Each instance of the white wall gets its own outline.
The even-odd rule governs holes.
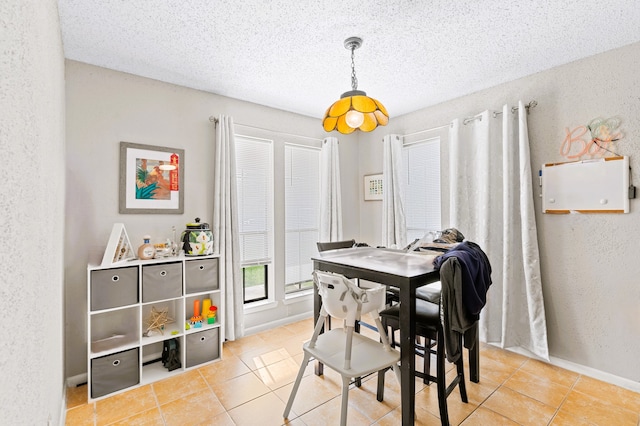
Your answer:
[[[67,129],[67,202],[65,250],[66,328],[66,376],[71,377],[86,373],[86,266],[89,261],[100,263],[113,223],[123,222],[133,245],[137,247],[146,233],[157,239],[169,237],[173,225],[180,233],[196,216],[211,224],[213,208],[213,168],[215,127],[208,117],[223,114],[232,116],[237,123],[270,130],[278,149],[291,138],[283,133],[320,139],[326,136],[318,120],[270,108],[73,61],[66,61]],[[119,145],[121,141],[185,149],[185,203],[183,215],[122,215],[118,213]],[[343,169],[343,198],[345,211],[357,211],[357,140],[353,137],[341,138],[341,162]],[[302,313],[310,314],[311,303],[308,297],[305,303],[279,304],[270,309],[246,316],[245,327],[250,328],[272,322],[287,321],[288,317]],[[358,231],[358,215],[345,215],[345,236],[354,237]],[[276,270],[276,283],[282,282],[285,270]],[[284,246],[275,246],[276,254],[284,255]],[[251,130],[239,125],[236,130],[251,134]],[[285,225],[276,219],[276,232]],[[276,211],[276,218],[282,218],[281,212]],[[284,195],[275,193],[276,201]],[[304,143],[304,138],[294,142]]]
[[[35,425],[58,424],[64,413],[63,339],[63,272],[64,174],[64,64],[56,0],[25,2],[21,0],[0,1],[0,154],[2,158],[2,184],[0,188],[0,226],[4,234],[0,252],[0,323],[3,329],[3,340],[0,351],[0,369],[3,378],[0,393],[0,425]]]
[[[550,356],[636,382],[640,382],[640,364],[637,360],[640,349],[640,265],[637,246],[640,235],[640,202],[631,199],[630,214],[542,215],[540,201],[537,196],[535,200]],[[539,106],[531,110],[528,120],[534,179],[542,163],[566,161],[559,153],[566,129],[588,124],[593,118],[619,116],[622,120],[621,128],[625,136],[616,146],[615,152],[630,156],[634,184],[640,187],[640,120],[640,74],[637,70],[640,59],[640,45],[638,43],[559,67],[429,108],[399,117],[392,117],[386,133],[407,134],[449,123],[453,118],[470,116],[486,109],[500,109],[503,103],[536,100]],[[361,135],[359,141],[361,154],[360,175],[382,171],[382,132],[375,135]],[[360,238],[372,244],[380,244],[381,238],[379,223],[381,204],[360,201]],[[443,138],[443,187],[448,188],[447,143]],[[444,201],[443,226],[447,226],[448,210]],[[372,146],[375,152],[364,155]]]

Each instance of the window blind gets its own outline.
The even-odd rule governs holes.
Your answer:
[[[264,139],[252,138],[236,135],[236,177],[237,175],[239,233],[241,258],[243,264],[262,263],[271,261],[271,248],[273,216],[273,178],[272,141]]]
[[[311,257],[317,253],[316,244],[319,238],[320,184],[320,149],[286,144],[285,149],[285,268],[285,285],[307,281],[311,278],[313,268]]]
[[[426,232],[441,229],[441,202],[440,179],[440,138],[433,138],[427,140],[414,143],[403,148],[403,159],[405,170],[406,199],[405,200],[407,235],[407,242],[423,237]]]

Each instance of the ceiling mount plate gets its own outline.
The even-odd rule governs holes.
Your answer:
[[[357,49],[361,46],[363,41],[362,38],[358,37],[350,37],[345,40],[344,44],[345,48],[349,50],[353,50]]]

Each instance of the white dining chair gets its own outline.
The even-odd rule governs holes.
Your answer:
[[[304,357],[283,415],[286,419],[290,412],[308,362],[313,358],[342,375],[342,393],[340,425],[346,426],[349,386],[353,379],[363,377],[376,372],[383,374],[390,366],[400,382],[400,373],[399,369],[400,353],[389,345],[388,339],[378,313],[385,307],[386,287],[382,286],[367,289],[361,288],[342,275],[318,271],[314,271],[314,282],[322,299],[322,307],[311,340],[303,344]],[[379,337],[379,341],[354,332],[354,324],[362,315],[371,312],[375,319]],[[321,333],[325,319],[329,316],[343,321],[343,327],[329,330]]]

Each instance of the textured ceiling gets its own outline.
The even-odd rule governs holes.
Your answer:
[[[346,37],[359,36],[365,41],[355,53],[355,63],[359,89],[382,102],[393,117],[640,40],[640,8],[636,0],[532,0],[528,1],[456,0],[207,0],[59,0],[61,27],[66,58],[315,117],[321,117],[329,105],[351,87],[351,53],[342,46]]]

